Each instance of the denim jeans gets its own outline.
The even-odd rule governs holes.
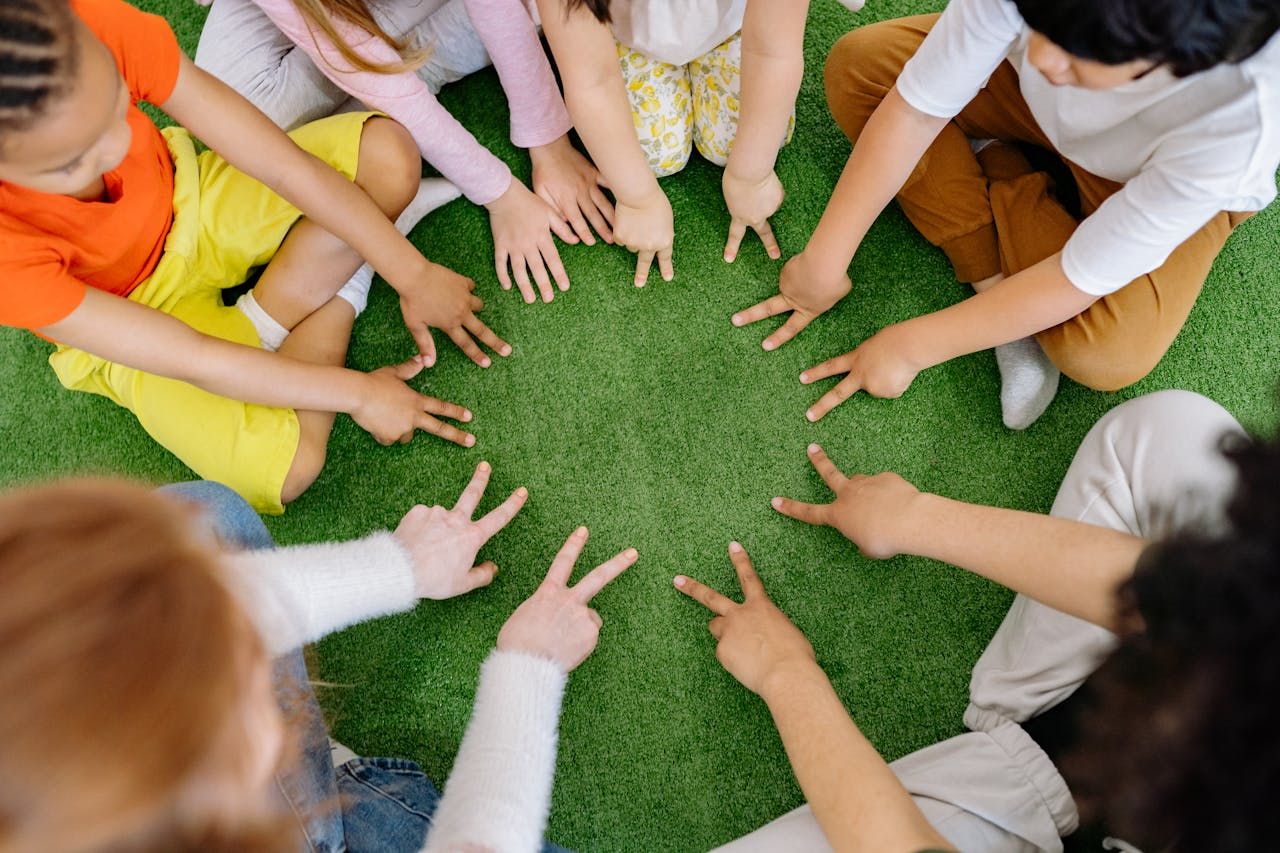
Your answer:
[[[297,817],[304,839],[303,850],[323,853],[374,851],[393,853],[418,853],[423,847],[440,794],[420,767],[410,760],[387,758],[356,758],[335,769],[332,763],[327,729],[310,683],[301,649],[276,660],[276,692],[282,708],[295,731],[299,760],[293,767],[276,775],[277,789],[290,811]],[[216,537],[229,549],[270,549],[275,544],[256,512],[233,490],[213,482],[191,482],[163,487],[160,491],[203,506]],[[548,844],[543,853],[555,853],[562,849]]]

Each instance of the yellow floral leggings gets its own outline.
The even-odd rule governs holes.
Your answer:
[[[723,167],[726,163],[738,128],[741,57],[741,32],[684,66],[677,66],[656,60],[619,44],[618,53],[624,81],[630,100],[636,134],[652,170],[659,178],[680,171],[687,163],[695,144],[702,157]],[[784,143],[789,142],[794,131],[795,117],[793,111]]]

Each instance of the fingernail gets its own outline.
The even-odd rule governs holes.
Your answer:
[[[523,486],[516,489],[515,493],[518,497],[523,498],[527,497],[529,495],[527,488],[523,487]]]
[[[575,535],[580,536],[585,536],[589,529],[585,526],[580,526],[574,531]]]
[[[529,295],[524,297],[524,301],[528,304],[533,304],[535,300],[535,296]]]
[[[634,548],[628,548],[624,553],[624,557],[634,560],[638,558],[638,551]]]
[[[482,460],[477,466],[477,471],[486,471],[490,470],[490,466],[488,462]]]
[[[488,357],[482,358],[481,365],[482,367],[487,368],[491,366],[492,362]]]
[[[762,344],[762,348],[766,351],[771,351],[776,348],[776,344],[771,340],[766,339]]]
[[[734,315],[731,319],[731,323],[735,326],[742,326],[742,318],[738,315]]]
[[[811,410],[808,410],[805,415],[807,419],[811,422],[816,422],[817,416],[815,412]]]
[[[677,587],[684,587],[687,581],[686,577],[681,575],[677,575],[673,580],[674,585]]]
[[[465,440],[465,446],[470,447],[474,446],[476,442],[476,439],[474,435],[468,435]]]
[[[512,288],[510,284],[502,284],[501,286],[503,290],[508,291]]]
[[[635,281],[634,283],[636,288],[642,288],[645,286],[645,282],[641,281]]]
[[[466,422],[470,422],[473,417],[473,413],[468,410],[464,410],[462,421]]]
[[[802,373],[799,378],[801,382],[807,384],[809,381],[809,377],[807,373]]]
[[[434,357],[430,356],[423,356],[423,363],[426,367],[430,367],[434,365],[435,361]]]
[[[811,443],[807,449],[810,454],[818,453],[821,449],[820,445],[816,443]]]
[[[735,257],[726,253],[723,258],[726,263],[733,263]]]
[[[504,345],[502,349],[499,351],[502,356],[506,357],[511,355],[513,351],[512,347],[509,345]]]
[[[741,544],[736,541],[732,541],[729,545],[729,551],[732,553],[739,553],[743,551]]]
[[[771,506],[775,509],[779,509],[782,504],[782,497],[774,497],[771,501]]]

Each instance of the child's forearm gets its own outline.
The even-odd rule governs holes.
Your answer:
[[[922,156],[946,124],[947,120],[927,115],[911,107],[894,88],[873,113],[853,150],[830,201],[805,250],[806,254],[816,262],[829,265],[828,278],[843,276],[859,245],[875,219],[899,191]]]
[[[1063,273],[1059,255],[1054,255],[1038,264],[948,308],[903,322],[898,330],[909,342],[913,360],[923,369],[963,355],[984,350],[1032,335],[1060,324],[1080,314],[1096,301],[1097,297],[1075,288]]]
[[[1147,541],[1124,532],[1057,517],[960,502],[923,493],[916,498],[908,517],[903,519],[902,552],[942,561],[978,574],[1046,605],[1113,630],[1117,621],[1115,590],[1131,575]]]
[[[804,65],[803,43],[808,0],[751,0],[747,8],[742,35],[741,76],[739,122],[726,168],[727,172],[746,181],[761,181],[773,171],[803,77]]]
[[[831,848],[842,851],[900,851],[910,853],[925,849],[952,849],[923,816],[896,776],[852,720],[818,664],[808,661],[775,675],[762,691],[785,747],[794,773]]]

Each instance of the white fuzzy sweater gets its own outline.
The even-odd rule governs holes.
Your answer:
[[[472,717],[432,824],[425,851],[509,852],[539,851],[546,823],[555,765],[559,709],[567,676],[557,663],[536,656],[494,650],[483,664]],[[390,533],[382,532],[352,542],[301,546],[229,555],[230,585],[259,629],[270,652],[279,655],[358,622],[410,609],[416,604],[414,577],[409,556]]]

